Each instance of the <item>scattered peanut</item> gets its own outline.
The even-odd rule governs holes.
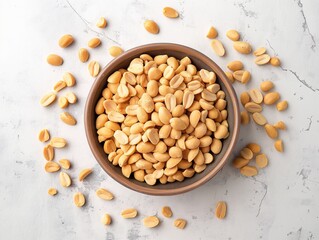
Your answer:
[[[107,24],[107,20],[103,17],[100,17],[97,23],[96,24],[97,27],[102,28],[106,28]]]
[[[56,172],[60,170],[60,168],[59,164],[56,164],[58,163],[52,161],[48,161],[47,163],[46,161],[45,167],[45,171],[51,173]]]
[[[61,56],[54,54],[50,54],[49,56],[48,54],[47,61],[50,65],[56,66],[59,66],[63,64],[63,58]]]
[[[78,51],[78,56],[80,61],[83,62],[83,63],[88,61],[90,55],[87,49],[83,48],[80,48]]]
[[[86,202],[85,197],[81,192],[78,192],[74,194],[74,199],[73,197],[74,203],[77,207],[82,207],[85,203]]]
[[[252,50],[251,47],[251,45],[249,43],[241,41],[234,41],[233,46],[235,50],[242,54],[250,54]]]
[[[68,34],[67,34],[65,35],[64,35],[60,38],[58,43],[61,48],[65,48],[71,45],[74,41],[74,39],[72,35]]]
[[[278,133],[277,129],[273,126],[269,124],[266,124],[264,127],[268,136],[273,139],[277,138],[278,134]]]
[[[207,38],[212,39],[216,38],[218,35],[218,33],[215,27],[211,26],[206,36]]]
[[[241,114],[241,124],[245,125],[249,123],[250,122],[250,118],[248,112],[246,111],[242,111]]]
[[[143,224],[145,227],[152,228],[156,227],[160,222],[158,218],[159,217],[153,216],[148,216],[150,217],[145,217],[143,220]]]
[[[231,40],[234,41],[238,41],[240,38],[240,33],[239,35],[238,31],[234,30],[229,30],[226,32],[226,36]]]
[[[276,66],[277,67],[281,65],[281,62],[279,58],[277,57],[271,57],[270,62],[270,63],[272,66]]]
[[[109,53],[112,57],[116,57],[122,54],[123,53],[123,49],[117,46],[113,46],[108,49]]]
[[[70,169],[71,165],[71,162],[67,159],[62,159],[58,161],[60,162],[59,163],[62,168],[67,170]]]
[[[286,130],[286,126],[284,122],[282,121],[280,121],[276,123],[275,122],[274,126],[276,129],[285,130]]]
[[[54,93],[49,93],[45,95],[41,98],[40,103],[42,106],[46,107],[52,104],[56,99],[56,94]]]
[[[278,103],[277,104],[276,106],[278,111],[283,111],[287,109],[288,107],[288,102],[286,101],[282,101]]]
[[[246,147],[248,148],[255,154],[259,153],[261,150],[261,149],[260,145],[259,145],[255,143],[248,143]]]
[[[267,119],[262,114],[258,112],[256,112],[252,114],[252,117],[255,122],[256,123],[261,126],[265,125],[267,123]]]
[[[62,76],[64,82],[65,82],[68,87],[74,86],[76,82],[76,79],[75,78],[71,73],[67,72],[65,74],[64,72],[63,78]]]
[[[44,158],[48,161],[52,161],[54,157],[54,148],[50,145],[46,145],[48,146],[45,146],[43,150],[43,154]]]
[[[89,40],[88,45],[88,47],[92,48],[96,48],[97,47],[101,44],[101,40],[98,38],[91,38],[93,39]]]
[[[241,61],[237,60],[235,61],[230,62],[227,64],[227,68],[232,71],[234,72],[238,70],[242,70],[243,68],[243,63]]]
[[[256,156],[256,163],[259,168],[263,168],[267,166],[268,164],[268,159],[266,155],[264,154],[260,154]]]
[[[217,55],[221,57],[225,55],[225,49],[221,41],[217,40],[218,39],[213,39],[211,42],[211,46],[214,51]]]
[[[157,23],[152,20],[146,20],[144,23],[144,28],[150,33],[154,34],[158,34],[159,32],[159,28],[157,24]]]
[[[128,208],[130,209],[123,210],[121,213],[121,216],[126,219],[134,218],[136,217],[138,213],[136,209],[132,208]]]
[[[171,208],[168,206],[164,206],[162,209],[162,213],[164,217],[168,218],[172,217],[173,214]]]
[[[65,88],[67,86],[65,82],[61,80],[57,82],[56,82],[54,86],[53,85],[53,90],[56,92],[58,92]]]
[[[65,123],[69,125],[76,125],[77,121],[76,120],[70,113],[66,112],[62,112],[60,115],[60,119]]]
[[[256,56],[260,56],[266,53],[266,51],[267,51],[265,47],[261,47],[259,48],[254,51],[254,55]]]
[[[273,88],[274,86],[273,82],[269,81],[265,81],[260,84],[260,88],[263,92],[267,92]]]
[[[72,182],[70,177],[67,173],[63,172],[60,172],[59,178],[61,186],[65,187],[69,187],[70,186]]]
[[[53,188],[49,188],[48,190],[48,194],[52,196],[56,195],[58,193],[57,189]]]
[[[83,169],[80,173],[78,179],[80,180],[78,181],[83,181],[86,177],[92,173],[92,169]]]
[[[99,63],[95,61],[91,61],[88,66],[88,68],[89,72],[92,77],[96,77],[99,74],[100,70],[100,65]]]
[[[241,174],[248,177],[254,176],[258,174],[258,171],[256,167],[252,166],[245,166],[241,168],[240,171]]]
[[[50,134],[48,130],[49,129],[43,129],[39,132],[38,137],[39,141],[44,142],[48,141],[50,138]]]
[[[227,210],[227,207],[226,202],[222,201],[219,201],[216,206],[215,211],[215,216],[220,219],[221,219],[225,218]]]
[[[283,141],[281,140],[276,140],[274,144],[275,148],[278,152],[283,152],[284,150]]]
[[[176,219],[174,222],[174,225],[176,228],[183,229],[186,227],[187,221],[184,219],[178,218],[180,219]]]
[[[107,200],[108,201],[113,199],[114,197],[112,193],[105,189],[101,188],[97,190],[96,193],[97,196],[104,200]]]
[[[264,54],[257,56],[255,60],[255,63],[258,65],[263,65],[267,64],[270,60],[270,56],[267,54]]]
[[[170,7],[166,7],[164,8],[163,9],[163,15],[169,18],[177,18],[179,15],[179,13],[174,9]]]
[[[112,219],[110,215],[108,214],[104,214],[101,219],[102,224],[106,225],[110,225],[112,223]]]
[[[267,93],[264,97],[264,103],[267,105],[271,105],[273,104],[280,99],[280,96],[278,92],[271,92]]]

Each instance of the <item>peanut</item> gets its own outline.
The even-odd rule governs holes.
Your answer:
[[[72,35],[68,34],[67,34],[65,35],[64,35],[60,38],[58,43],[61,48],[65,48],[71,45],[74,41],[74,39]]]
[[[238,31],[231,29],[233,30],[229,30],[226,32],[226,36],[231,40],[234,41],[238,41],[240,38],[240,33],[239,35]]]
[[[183,219],[179,218],[180,219],[176,219],[174,222],[174,225],[176,228],[183,229],[186,227],[187,221]]]
[[[207,38],[212,39],[216,38],[218,35],[218,33],[215,27],[211,26],[206,36]]]
[[[83,62],[83,63],[88,61],[90,55],[87,49],[83,48],[80,48],[78,51],[78,56],[80,61]]]
[[[47,61],[50,65],[56,66],[59,66],[63,64],[63,58],[61,56],[54,54],[50,54],[49,56],[48,54]]]
[[[159,32],[159,28],[156,22],[152,20],[146,20],[144,23],[144,27],[149,33],[154,34],[158,34]]]
[[[100,17],[97,23],[96,24],[97,27],[102,28],[106,28],[107,24],[107,20],[103,17]]]
[[[84,205],[86,201],[85,200],[85,196],[80,192],[78,192],[74,194],[74,199],[73,197],[74,203],[77,207],[82,207]]]
[[[227,208],[226,202],[222,201],[219,201],[216,206],[215,211],[215,216],[220,219],[221,219],[225,218],[226,214]]]
[[[113,46],[108,49],[109,53],[112,57],[116,57],[122,54],[123,53],[123,49],[117,46]]]
[[[233,46],[235,50],[242,54],[250,54],[252,49],[251,50],[251,45],[249,43],[241,41],[234,41]]]
[[[179,14],[176,10],[170,7],[167,7],[163,8],[163,15],[169,18],[178,18]]]
[[[221,41],[217,40],[218,39],[213,39],[211,42],[211,46],[214,51],[217,55],[221,57],[225,55],[225,49]]]

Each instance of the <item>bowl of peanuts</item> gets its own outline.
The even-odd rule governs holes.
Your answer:
[[[230,82],[220,67],[212,60],[203,54],[191,48],[181,45],[169,43],[155,43],[137,47],[125,52],[110,62],[98,75],[89,93],[85,108],[85,129],[88,142],[94,156],[106,173],[118,182],[131,189],[148,195],[173,195],[189,191],[202,185],[216,175],[229,158],[236,143],[239,131],[239,106],[236,94]]]

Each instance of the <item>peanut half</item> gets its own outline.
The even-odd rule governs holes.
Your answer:
[[[186,227],[187,223],[188,222],[184,219],[179,218],[174,221],[174,225],[176,228],[183,229]]]
[[[213,39],[211,42],[211,46],[214,51],[217,55],[221,57],[225,55],[225,49],[221,41],[217,40],[218,39]]]
[[[43,129],[39,132],[38,137],[39,141],[44,142],[48,141],[50,138],[50,134],[48,129]]]
[[[146,20],[144,23],[144,28],[150,33],[154,34],[158,34],[159,32],[159,28],[156,22],[152,20]]]
[[[138,213],[136,209],[132,208],[128,208],[130,209],[126,209],[121,212],[121,216],[126,219],[134,218],[136,217]]]
[[[150,217],[145,217],[143,220],[143,225],[149,228],[153,228],[157,226],[160,222],[158,218],[159,217],[153,216],[148,216]]]
[[[227,207],[226,202],[222,201],[219,201],[216,206],[215,211],[215,216],[220,219],[221,219],[225,218],[227,210]]]
[[[171,208],[168,206],[164,206],[162,209],[162,213],[164,217],[168,218],[172,217],[173,214]]]
[[[110,225],[112,223],[112,219],[110,215],[108,214],[104,214],[101,219],[102,224],[106,225]]]
[[[251,46],[248,42],[238,41],[234,41],[233,46],[236,51],[242,54],[250,54],[252,50]]]
[[[83,63],[88,61],[90,55],[87,49],[83,48],[80,48],[78,51],[78,57],[81,62],[83,62]]]
[[[104,200],[110,201],[111,200],[114,198],[113,194],[107,190],[103,188],[100,188],[96,191],[96,195],[100,198]]]
[[[78,176],[79,181],[83,181],[87,176],[91,174],[93,170],[91,169],[85,168],[87,169],[83,169],[79,174],[79,178]]]
[[[72,35],[68,34],[67,34],[65,35],[64,35],[60,38],[58,43],[61,48],[65,48],[71,45],[74,41],[74,39]]]
[[[215,27],[211,26],[206,36],[207,38],[212,39],[216,38],[218,35],[218,33]]]
[[[123,49],[117,46],[113,46],[108,49],[109,53],[112,57],[116,57],[122,54],[123,53]]]
[[[102,28],[106,28],[107,24],[107,20],[103,17],[100,17],[97,23],[96,24],[97,27]]]
[[[48,54],[47,61],[50,65],[56,66],[59,66],[63,64],[63,58],[61,56],[54,54],[50,54],[49,56]]]
[[[42,106],[46,107],[52,104],[56,99],[56,94],[54,93],[49,93],[45,95],[41,98],[40,103]]]
[[[167,7],[163,8],[163,15],[169,18],[178,18],[179,14],[176,10],[170,7]]]
[[[53,188],[49,188],[48,190],[48,194],[52,196],[56,195],[58,193],[57,189]]]
[[[85,203],[86,202],[85,197],[81,192],[76,192],[78,193],[75,193],[73,198],[74,202],[74,204],[78,207],[82,207]]]
[[[239,35],[238,31],[231,29],[233,30],[229,30],[226,32],[226,36],[231,40],[234,41],[238,41],[240,38],[240,33]]]

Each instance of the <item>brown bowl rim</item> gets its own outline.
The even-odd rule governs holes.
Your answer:
[[[96,78],[90,90],[86,101],[84,115],[84,121],[86,136],[91,150],[95,158],[104,171],[115,180],[122,185],[128,188],[138,192],[150,195],[157,195],[166,196],[179,194],[190,191],[206,183],[218,173],[226,163],[237,141],[239,132],[239,104],[235,90],[222,69],[211,59],[202,53],[192,48],[183,45],[172,43],[152,43],[139,46],[126,51],[122,54],[115,58],[104,67]],[[105,162],[105,158],[102,159],[98,154],[98,147],[95,143],[96,138],[95,127],[95,122],[93,124],[88,121],[89,117],[88,115],[93,106],[94,96],[95,92],[99,92],[98,83],[105,79],[105,72],[114,67],[126,59],[131,58],[137,54],[142,54],[150,51],[161,50],[163,49],[166,51],[177,51],[194,56],[207,65],[212,69],[223,83],[232,102],[234,113],[234,120],[233,133],[228,148],[216,166],[209,172],[197,181],[183,187],[170,189],[152,189],[145,184],[145,186],[138,185],[128,179],[121,178],[118,173],[114,172],[114,167]]]

